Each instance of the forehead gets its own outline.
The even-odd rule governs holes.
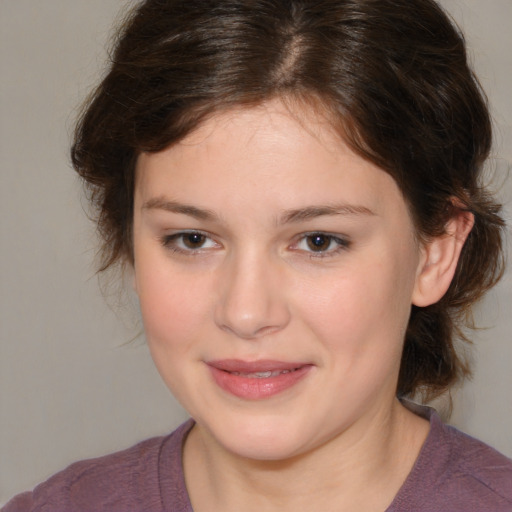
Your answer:
[[[268,202],[274,197],[276,206],[294,208],[295,204],[282,205],[286,198],[289,203],[311,203],[367,201],[376,207],[400,195],[392,178],[377,166],[352,151],[324,115],[312,108],[293,108],[276,99],[253,108],[238,108],[214,115],[178,143],[158,153],[142,154],[137,163],[137,193],[146,197],[162,194],[193,196],[202,202],[211,202],[214,196],[224,204],[234,205],[238,195],[241,202],[254,201]]]
[[[337,150],[340,144],[345,144],[344,140],[336,131],[334,127],[335,123],[330,120],[321,104],[300,102],[292,99],[278,98],[251,106],[239,106],[219,111],[209,116],[182,139],[168,149],[176,148],[175,155],[194,147],[200,149],[212,148],[223,146],[225,150],[230,150],[234,144],[240,145],[245,144],[247,149],[255,148],[259,145],[275,146],[282,145],[287,142],[291,150],[293,144],[313,139],[326,150],[332,152]]]

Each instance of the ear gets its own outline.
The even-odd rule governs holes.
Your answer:
[[[423,246],[419,265],[412,297],[412,303],[417,306],[424,307],[438,302],[444,295],[448,289],[453,278],[463,246],[474,224],[474,217],[472,213],[457,209],[455,214],[446,225],[445,233],[435,238]]]

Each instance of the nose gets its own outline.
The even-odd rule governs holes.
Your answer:
[[[218,327],[242,339],[257,339],[276,332],[286,327],[290,320],[290,314],[283,284],[283,271],[278,262],[272,262],[270,258],[255,255],[251,257],[239,258],[235,261],[226,261],[220,287],[220,296],[215,308],[215,321]]]

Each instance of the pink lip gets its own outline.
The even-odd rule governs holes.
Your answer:
[[[299,362],[287,362],[271,360],[262,360],[251,362],[231,359],[229,360],[219,360],[207,362],[215,382],[223,390],[237,397],[249,400],[260,400],[274,396],[292,387],[305,377],[313,365]],[[269,376],[257,376],[252,374],[270,372],[276,374]]]

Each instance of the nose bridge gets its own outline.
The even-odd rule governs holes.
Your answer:
[[[283,288],[282,270],[278,259],[272,255],[256,248],[247,248],[237,251],[225,260],[222,275],[221,293],[215,310],[215,321],[220,328],[230,332],[243,339],[255,339],[277,331],[286,326],[289,320],[289,312]]]

